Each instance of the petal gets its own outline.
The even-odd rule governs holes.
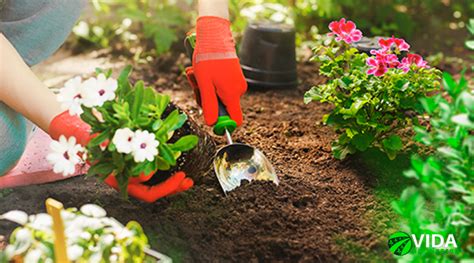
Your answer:
[[[86,204],[81,207],[80,210],[83,214],[91,217],[100,218],[105,217],[107,214],[105,210],[101,207],[97,205],[93,204]]]
[[[21,225],[25,225],[28,221],[28,216],[25,212],[18,210],[13,210],[1,215],[0,214],[0,219],[8,220],[12,222],[14,222]]]
[[[348,23],[343,24],[341,28],[343,29],[341,30],[347,33],[351,33],[354,29],[355,30],[356,27],[354,22],[350,21],[346,22]]]

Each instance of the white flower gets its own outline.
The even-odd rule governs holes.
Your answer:
[[[64,110],[69,110],[71,115],[79,115],[83,113],[81,106],[82,105],[90,108],[103,105],[107,101],[115,99],[115,92],[118,86],[118,81],[112,78],[107,78],[104,74],[100,74],[97,78],[92,77],[84,81],[79,77],[76,77],[66,82],[64,87],[60,90],[57,98]]]
[[[83,254],[85,249],[78,245],[74,245],[67,248],[67,253],[69,260],[74,261],[78,260]]]
[[[139,131],[141,130],[135,132],[135,136],[132,142],[132,154],[136,163],[142,162],[146,160],[153,161],[158,152],[157,146],[158,148],[159,143],[156,139],[155,135],[146,131]]]
[[[86,204],[81,207],[80,210],[84,215],[96,218],[101,218],[106,216],[106,211],[101,207],[94,204]]]
[[[33,240],[33,236],[31,232],[27,229],[26,228],[22,228],[14,232],[15,238],[15,242],[13,245],[9,245],[6,250],[7,254],[10,258],[16,255],[22,254],[28,250],[32,244]]]
[[[45,213],[39,213],[41,214],[33,215],[32,215],[29,217],[30,223],[29,225],[34,229],[44,231],[51,231],[51,230],[53,223],[52,219],[50,215]]]
[[[86,80],[82,83],[81,92],[82,100],[82,104],[87,107],[93,107],[99,105],[101,99],[98,92],[98,88],[97,79],[93,77]]]
[[[42,259],[42,254],[43,254],[41,250],[37,248],[34,249],[30,250],[26,253],[26,254],[23,260],[25,261],[23,262],[40,262],[41,257]]]
[[[57,98],[60,103],[63,110],[68,110],[71,115],[79,115],[83,113],[81,106],[82,102],[82,80],[80,77],[76,77],[66,82],[64,87],[59,91]]]
[[[25,225],[28,221],[28,216],[25,212],[18,210],[12,210],[0,216],[0,219],[3,219],[8,220],[21,225]]]
[[[62,134],[58,141],[51,141],[50,147],[53,152],[48,155],[47,159],[53,166],[53,171],[56,173],[61,173],[65,176],[74,174],[75,170],[77,164],[81,163],[83,160],[79,157],[78,153],[86,151],[83,147],[77,144],[75,137],[71,137],[68,139],[64,136]]]
[[[108,78],[103,74],[99,74],[98,78],[97,76],[97,81],[99,93],[103,101],[103,102],[113,100],[115,99],[115,91],[117,90],[118,84],[117,80],[112,78]]]
[[[88,107],[103,106],[104,102],[109,101],[115,99],[115,92],[118,86],[117,80],[110,78],[106,78],[105,74],[101,74],[96,78],[91,78],[87,80],[82,83],[82,90],[83,102],[84,106]]]
[[[132,151],[132,142],[135,136],[134,132],[128,128],[122,128],[124,129],[119,129],[116,131],[114,136],[112,140],[112,143],[116,146],[117,152],[121,153],[130,154]]]

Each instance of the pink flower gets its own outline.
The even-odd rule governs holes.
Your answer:
[[[372,50],[371,53],[372,54],[376,56],[375,59],[384,63],[385,63],[388,68],[397,68],[400,64],[400,62],[395,54],[388,53],[388,50],[381,49],[379,50]]]
[[[362,32],[356,28],[355,22],[349,21],[346,22],[345,18],[343,18],[338,21],[334,21],[329,24],[329,28],[332,32],[327,35],[331,36],[335,35],[336,37],[336,41],[340,41],[342,40],[348,44],[359,41],[362,37]]]
[[[430,67],[428,66],[426,61],[424,61],[423,57],[417,54],[408,54],[407,57],[403,58],[402,61],[398,67],[398,68],[403,70],[403,71],[407,72],[410,70],[410,66],[414,64],[415,65],[420,68],[426,68]]]
[[[371,67],[367,72],[367,74],[372,75],[379,77],[385,74],[388,70],[387,65],[384,60],[380,59],[376,59],[372,57],[371,57],[367,59],[366,63]]]
[[[393,45],[395,45],[398,50],[401,51],[407,51],[410,49],[410,45],[403,39],[397,38],[396,39],[393,35],[392,38],[384,39],[380,39],[379,42],[380,47],[381,45],[382,50],[390,50]]]

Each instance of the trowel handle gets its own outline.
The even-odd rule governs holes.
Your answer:
[[[215,125],[213,130],[216,135],[221,135],[219,136],[225,135],[225,134],[226,129],[229,133],[231,133],[236,129],[237,125],[237,123],[233,120],[230,117],[225,106],[219,98],[218,99],[218,119]]]

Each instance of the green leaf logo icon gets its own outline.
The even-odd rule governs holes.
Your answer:
[[[389,236],[388,242],[388,246],[390,251],[394,254],[398,256],[402,256],[407,254],[411,251],[413,244],[412,238],[407,233],[401,232],[397,232]]]

